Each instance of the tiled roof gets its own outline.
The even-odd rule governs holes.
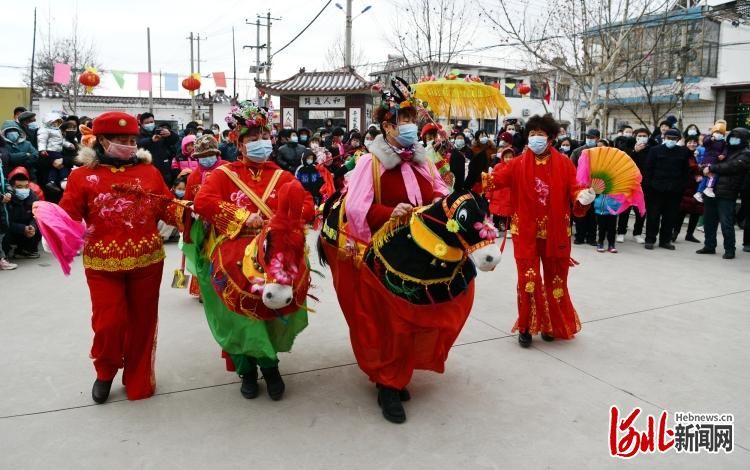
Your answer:
[[[359,93],[368,92],[373,83],[368,81],[355,72],[343,71],[315,72],[301,72],[285,80],[272,82],[256,81],[256,86],[264,92],[277,95],[281,94],[285,95],[302,93],[313,94],[346,93]]]

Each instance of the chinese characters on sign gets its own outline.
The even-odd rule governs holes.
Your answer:
[[[283,108],[282,111],[282,127],[288,129],[292,129],[296,128],[295,121],[295,108]]]
[[[350,130],[353,129],[361,130],[361,108],[349,108],[348,113],[348,127]]]
[[[345,108],[345,96],[299,96],[299,108]]]
[[[368,126],[373,123],[373,105],[369,103],[365,105],[365,120],[366,126]]]

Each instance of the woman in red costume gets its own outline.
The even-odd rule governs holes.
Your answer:
[[[529,347],[532,341],[532,335],[540,333],[545,341],[556,339],[571,339],[581,328],[580,321],[571,301],[567,285],[568,270],[571,264],[571,234],[570,229],[571,207],[575,216],[583,216],[595,198],[593,190],[580,187],[576,181],[576,171],[570,160],[555,149],[553,144],[560,126],[551,115],[536,116],[530,118],[526,126],[528,144],[519,157],[496,167],[485,190],[511,188],[511,226],[518,276],[517,294],[518,300],[518,319],[512,331],[519,331],[519,345]],[[543,270],[543,278],[540,269],[540,259]]]
[[[173,198],[158,169],[151,165],[151,154],[135,147],[140,125],[134,117],[120,112],[107,112],[94,119],[92,132],[96,139],[93,148],[82,147],[77,162],[83,166],[70,174],[66,190],[60,205],[74,220],[87,222],[88,232],[83,251],[83,261],[92,301],[94,338],[91,353],[97,377],[92,390],[93,401],[101,404],[108,398],[113,380],[119,368],[124,368],[123,379],[128,400],[148,398],[155,392],[154,366],[156,342],[158,302],[165,254],[162,239],[157,228],[157,222],[162,219],[169,224],[181,226],[182,206],[168,202]],[[133,187],[136,191],[119,191],[115,186]],[[150,193],[151,197],[142,197],[137,193]]]

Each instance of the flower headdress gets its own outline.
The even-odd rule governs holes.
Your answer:
[[[400,77],[396,77],[391,80],[392,90],[382,90],[382,95],[381,106],[388,111],[385,117],[387,119],[397,116],[400,109],[410,108],[414,108],[418,114],[427,114],[427,103],[415,97],[412,92],[408,83]]]
[[[271,121],[274,114],[266,108],[257,106],[252,100],[245,100],[234,106],[230,110],[229,114],[225,117],[225,121],[235,128],[234,133],[238,137],[242,134],[246,133],[248,129],[257,128],[271,130]]]

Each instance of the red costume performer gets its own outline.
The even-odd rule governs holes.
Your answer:
[[[169,202],[173,197],[163,180],[161,173],[151,163],[150,153],[135,148],[135,137],[140,131],[135,117],[119,112],[103,113],[93,121],[93,133],[98,139],[93,149],[83,147],[77,159],[84,166],[73,171],[70,175],[65,193],[60,205],[75,220],[84,220],[89,228],[83,251],[83,261],[91,296],[94,337],[91,353],[97,376],[91,395],[98,404],[107,399],[112,382],[119,368],[124,368],[123,379],[128,399],[132,400],[150,397],[155,391],[154,367],[159,293],[165,256],[162,239],[157,228],[158,219],[173,225],[181,225],[182,207]],[[117,184],[132,187],[137,191],[119,191],[112,187]],[[138,196],[137,192],[151,193],[151,197]]]
[[[505,164],[496,166],[491,178],[490,190],[511,188],[511,228],[518,275],[518,319],[512,331],[519,331],[519,341],[523,347],[531,343],[531,335],[541,333],[544,340],[571,339],[581,328],[580,321],[571,301],[567,285],[568,272],[571,261],[571,206],[575,216],[583,216],[594,198],[590,190],[580,187],[576,180],[576,171],[570,160],[552,147],[551,142],[559,127],[550,116],[533,116],[527,126],[530,137],[530,144],[519,157]],[[543,281],[540,269],[540,259],[543,269]]]

